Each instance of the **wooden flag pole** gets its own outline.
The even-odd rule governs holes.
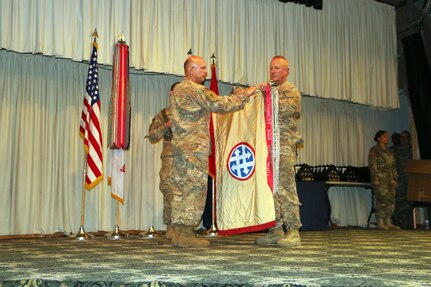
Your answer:
[[[215,210],[216,206],[215,201],[215,193],[214,184],[215,178],[214,178],[211,186],[212,190],[211,189],[212,195],[212,206],[211,210],[212,222],[210,229],[205,232],[204,231],[204,236],[207,237],[214,237],[218,236],[218,231],[215,222]]]
[[[114,240],[118,240],[124,238],[128,238],[128,233],[125,232],[120,230],[119,225],[119,201],[115,199],[113,200],[116,200],[116,220],[115,218],[116,223],[114,231],[105,235],[108,239]]]
[[[94,239],[94,235],[87,233],[84,228],[85,208],[85,188],[86,168],[87,159],[86,161],[86,155],[84,152],[83,169],[83,180],[82,189],[81,210],[81,219],[80,226],[79,230],[77,234],[71,236],[72,238],[76,238],[77,240],[81,240]]]
[[[215,193],[215,183],[216,179],[215,176],[211,178],[212,182],[211,187],[212,200],[211,205],[211,224],[212,222],[210,229],[209,229],[202,234],[206,237],[213,237],[218,236],[218,231],[216,226],[215,217],[216,202]],[[213,72],[213,65],[215,68],[216,62],[216,58],[214,54],[214,52],[210,58],[212,69]]]

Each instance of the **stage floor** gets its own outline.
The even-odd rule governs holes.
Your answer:
[[[275,246],[261,247],[254,244],[254,240],[263,233],[245,234],[226,237],[210,237],[211,246],[207,248],[174,248],[165,238],[145,239],[135,234],[124,240],[109,240],[102,236],[96,236],[95,239],[82,241],[65,237],[59,237],[28,239],[0,239],[0,286],[143,286],[318,286],[431,286],[431,230],[412,230],[382,231],[374,229],[359,229],[341,228],[324,231],[301,231],[302,246],[289,249]]]

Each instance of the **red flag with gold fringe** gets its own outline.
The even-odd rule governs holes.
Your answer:
[[[109,141],[108,146],[112,149],[119,149],[128,150],[130,142],[130,111],[131,113],[129,90],[129,46],[123,41],[118,41],[115,47],[112,81],[112,91],[110,107],[110,128],[108,133]]]
[[[129,74],[129,47],[122,38],[117,43],[115,47],[112,78],[112,90],[110,106],[109,121],[110,124],[108,134],[109,141],[108,146],[110,148],[109,155],[109,173],[108,184],[112,187],[111,196],[120,202],[124,204],[124,180],[126,167],[124,151],[129,149],[130,143],[130,124],[131,112],[130,97]]]

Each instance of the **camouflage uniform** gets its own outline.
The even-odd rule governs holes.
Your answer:
[[[288,228],[299,230],[301,226],[299,208],[300,204],[296,188],[295,173],[294,166],[296,162],[296,145],[302,142],[301,136],[297,130],[297,121],[299,120],[301,111],[301,95],[295,86],[286,81],[284,83],[276,87],[279,94],[279,112],[278,117],[280,133],[280,156],[279,179],[279,189],[278,193],[274,195],[274,200],[276,215],[277,226],[284,224]]]
[[[377,219],[391,218],[394,210],[395,202],[395,191],[394,184],[397,180],[397,174],[394,157],[392,151],[377,144],[370,149],[368,157],[368,165],[371,177],[371,181],[376,200],[375,205]],[[373,185],[376,181],[380,184],[377,186]]]
[[[169,113],[168,109],[162,109],[152,120],[152,122],[149,128],[149,132],[148,136],[151,143],[155,143],[163,138],[163,147],[162,152],[160,157],[162,161],[162,166],[159,173],[160,179],[160,183],[159,188],[163,195],[163,218],[164,224],[169,225],[171,224],[172,202],[173,193],[172,176],[172,165],[173,161],[172,154],[172,133],[171,128],[167,128],[165,124],[169,119]]]
[[[398,185],[395,192],[395,208],[393,216],[394,223],[404,229],[409,229],[413,228],[413,208],[411,203],[407,199],[407,189],[408,185],[407,178],[407,173],[404,171],[408,160],[412,160],[412,148],[411,143],[407,145],[399,145],[394,148],[394,153],[396,165],[396,169],[398,174]]]
[[[171,97],[171,114],[173,121],[172,129],[173,135],[173,159],[174,185],[180,188],[175,188],[172,205],[172,224],[193,225],[198,223],[202,215],[205,203],[207,190],[208,170],[208,157],[210,149],[209,145],[210,141],[209,128],[210,112],[228,112],[242,109],[246,102],[248,102],[248,97],[239,92],[229,96],[219,96],[203,85],[197,84],[190,80],[186,79],[176,86],[173,97]]]

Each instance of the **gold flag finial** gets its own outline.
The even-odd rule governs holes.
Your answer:
[[[210,59],[212,63],[212,64],[216,64],[216,58],[214,54],[215,53],[213,53]]]
[[[117,41],[121,42],[125,42],[125,37],[123,33],[122,33],[117,37]]]
[[[97,32],[97,30],[96,28],[92,34],[93,39],[94,38],[98,38],[99,36]]]

